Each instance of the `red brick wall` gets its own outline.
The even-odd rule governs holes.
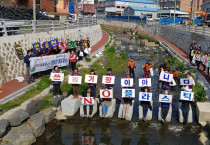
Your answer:
[[[54,12],[54,5],[53,1],[45,0],[41,0],[40,5],[41,10],[43,10],[49,12]]]

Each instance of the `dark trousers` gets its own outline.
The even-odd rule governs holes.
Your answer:
[[[196,61],[196,65],[198,70],[199,70],[199,67],[201,62],[200,61]]]
[[[162,113],[162,119],[164,119],[165,120],[168,114],[169,108],[170,107],[161,107]]]
[[[210,67],[209,66],[207,70],[208,72],[208,76],[210,72]]]
[[[203,64],[203,71],[205,71],[206,67],[207,66]]]
[[[129,71],[130,77],[135,78],[135,73],[134,68],[130,68],[129,66]]]
[[[71,66],[72,72],[76,67],[76,62],[71,62]]]
[[[181,110],[182,110],[184,122],[187,122],[188,120],[189,111],[189,107],[187,108],[182,107]]]
[[[87,107],[88,105],[84,105],[83,107],[84,115],[87,115]],[[89,115],[92,115],[93,107],[93,105],[89,105],[89,111]]]
[[[59,92],[61,92],[60,89],[60,84],[53,84],[53,94],[54,96],[62,94]]]
[[[148,108],[149,107],[148,104],[142,104],[143,112],[143,117],[146,117],[147,116]]]
[[[90,87],[90,88],[93,93],[95,95],[90,97],[96,97],[96,87]]]
[[[190,60],[190,64],[192,62],[193,56],[189,55]]]

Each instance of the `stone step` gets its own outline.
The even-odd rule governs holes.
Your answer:
[[[84,106],[85,105],[80,105],[80,117],[89,117],[93,117],[97,112],[97,108],[99,101],[98,97],[97,99],[96,97],[95,102],[93,106],[93,110],[91,115],[89,116],[89,110],[90,108],[89,107],[90,105],[87,106],[87,112],[88,116],[87,115],[85,116],[84,113],[84,108],[83,110]]]
[[[126,115],[125,119],[130,121],[132,119],[133,111],[133,105],[134,107],[133,103],[134,105],[134,100],[132,100],[132,107],[131,105],[128,109],[127,117]],[[123,116],[123,109],[124,101],[122,100],[120,105],[118,114],[118,118],[122,118]]]
[[[193,117],[191,105],[190,104],[189,110],[188,119],[188,123],[192,123],[193,121]],[[179,108],[179,122],[183,123],[184,120],[183,115],[181,108]]]
[[[170,104],[169,110],[167,115],[166,118],[166,122],[170,122],[171,121],[172,113],[172,105]],[[159,111],[158,120],[161,121],[162,117],[162,112],[161,107],[159,107]]]
[[[109,106],[108,111],[105,117],[106,118],[112,118],[114,114],[116,107],[116,99],[112,99],[112,104],[113,105]],[[100,117],[104,117],[102,115],[102,106],[100,105],[99,109],[99,113]]]
[[[140,104],[139,106],[139,119],[142,120],[143,116],[143,108]],[[146,119],[147,120],[152,120],[152,112],[149,108],[147,114]],[[151,100],[151,105],[153,105],[153,103]]]

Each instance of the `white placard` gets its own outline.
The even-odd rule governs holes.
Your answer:
[[[204,65],[208,65],[208,57],[204,57],[203,62]]]
[[[64,78],[64,73],[51,73],[50,77],[51,81],[59,81],[63,82]]]
[[[86,73],[85,78],[85,83],[88,83],[97,84],[97,82],[98,76],[96,75],[87,75]]]
[[[113,89],[108,89],[110,90],[100,90],[100,98],[113,98]]]
[[[171,103],[172,101],[172,95],[169,95],[159,94],[159,102],[166,103]]]
[[[82,76],[72,76],[70,75],[69,77],[68,84],[81,84],[82,80]]]
[[[176,83],[174,79],[172,79],[172,83],[168,84],[171,86],[176,86]]]
[[[122,78],[121,81],[121,87],[133,87],[134,86],[133,82],[133,78]]]
[[[161,71],[160,76],[160,78],[158,78],[162,81],[169,82],[171,82],[173,78],[173,74],[166,73],[163,71]]]
[[[183,78],[181,78],[180,81],[180,85],[190,85],[194,84],[193,81],[194,83],[193,79]]]
[[[130,98],[135,98],[135,89],[122,89],[122,98],[127,98],[132,97]]]
[[[142,101],[152,101],[152,93],[140,92],[139,93],[139,100]]]
[[[81,97],[81,101],[82,105],[93,105],[95,101],[94,97]]]
[[[194,97],[194,92],[191,92],[181,91],[180,100],[192,101]]]
[[[139,87],[147,87],[145,86],[150,87],[151,87],[151,78],[140,78],[139,81]]]
[[[102,84],[110,84],[114,85],[115,81],[115,76],[105,76],[105,74],[102,78]]]

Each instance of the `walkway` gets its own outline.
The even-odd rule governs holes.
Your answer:
[[[29,86],[29,83],[28,85],[27,81],[22,82],[20,83],[16,80],[12,80],[4,84],[0,87],[0,99],[1,99],[16,92],[17,92],[17,91]],[[100,48],[104,46],[109,40],[109,35],[104,31],[102,31],[102,36],[101,40],[94,45],[93,47],[92,45],[92,49],[91,53],[93,53],[99,49]],[[26,81],[26,78],[25,79]]]
[[[150,35],[150,36],[162,41],[166,43],[172,47],[176,52],[186,60],[189,62],[190,62],[190,60],[188,54],[185,52],[183,50],[172,43],[168,41],[167,40],[155,35],[144,32],[145,31],[138,30],[139,32],[145,34]],[[208,74],[203,72],[203,67],[204,66],[200,65],[199,71],[205,78],[208,82],[210,85],[210,77],[207,75]]]

